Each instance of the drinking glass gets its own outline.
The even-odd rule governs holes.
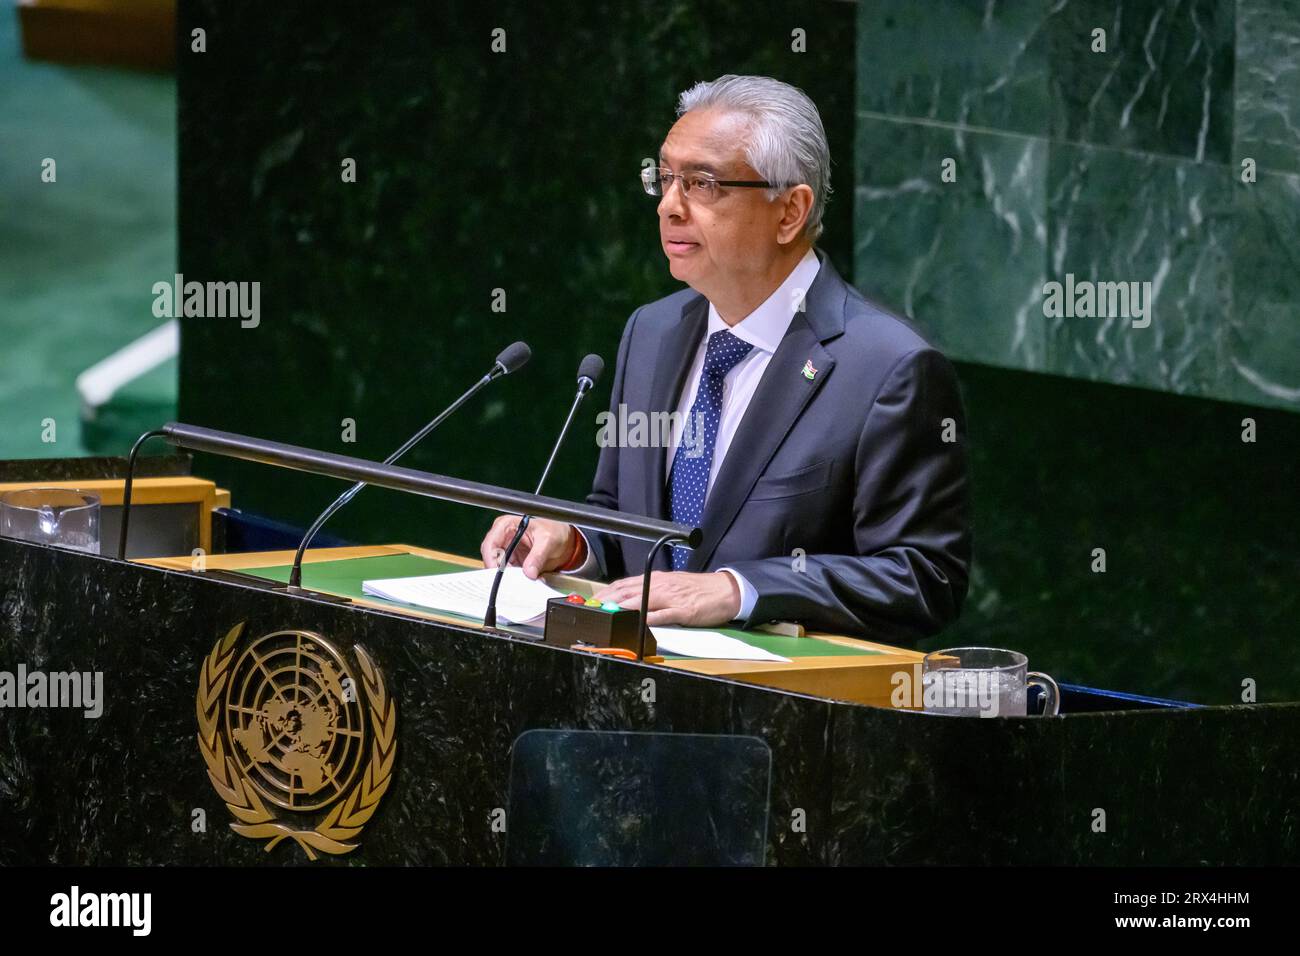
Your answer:
[[[0,534],[24,540],[52,545],[95,554],[100,554],[100,498],[95,494],[73,489],[53,488],[30,488],[6,492],[0,496]]]
[[[1027,716],[1027,687],[1032,684],[1042,688],[1044,700],[1043,715],[1054,716],[1060,713],[1060,688],[1047,674],[1027,671],[1027,657],[1020,652],[986,647],[961,647],[932,652],[923,658],[923,709],[929,712],[955,716]]]

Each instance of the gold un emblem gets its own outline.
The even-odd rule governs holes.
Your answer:
[[[277,631],[251,641],[240,651],[241,622],[214,646],[201,668],[196,702],[199,746],[212,784],[237,821],[230,827],[245,838],[265,839],[268,852],[284,839],[293,839],[313,861],[317,852],[342,855],[355,849],[358,838],[391,782],[396,752],[396,709],[385,689],[382,675],[360,645],[353,649],[360,681],[340,652],[319,634],[296,630]],[[319,819],[310,830],[293,826],[311,815]]]

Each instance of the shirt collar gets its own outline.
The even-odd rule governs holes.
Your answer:
[[[728,326],[710,302],[706,337],[725,328],[742,340],[769,353],[774,353],[789,327],[794,315],[794,290],[801,289],[805,298],[822,264],[811,246],[805,255],[778,288],[752,312],[734,326]]]

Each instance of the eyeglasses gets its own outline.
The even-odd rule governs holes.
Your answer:
[[[664,167],[647,167],[641,169],[640,178],[645,191],[649,196],[661,197],[671,190],[675,181],[680,181],[685,195],[689,198],[705,203],[710,203],[719,197],[721,187],[770,188],[784,188],[765,181],[720,180],[704,173],[692,173],[676,174]]]

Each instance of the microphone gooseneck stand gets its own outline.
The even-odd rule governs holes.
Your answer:
[[[598,356],[589,355],[579,364],[578,389],[566,419],[537,485],[534,493],[539,496],[582,401],[601,375],[604,363]],[[506,569],[531,520],[531,515],[524,514],[511,541],[502,554],[490,591],[483,626],[491,628],[497,628],[497,595]]]

